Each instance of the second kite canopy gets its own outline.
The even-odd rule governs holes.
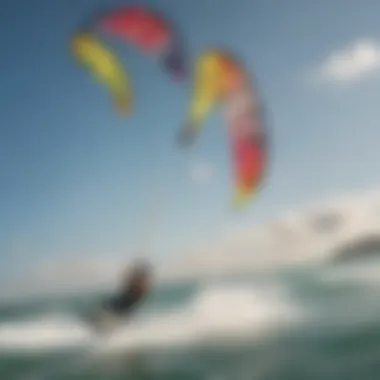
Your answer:
[[[182,144],[188,144],[193,140],[199,131],[208,113],[212,111],[217,105],[223,105],[232,154],[235,180],[235,188],[232,202],[235,207],[239,207],[245,205],[259,187],[263,178],[266,167],[267,149],[265,127],[257,95],[246,72],[236,58],[228,52],[219,50],[208,50],[201,54],[196,62],[192,95],[187,118],[180,135]]]

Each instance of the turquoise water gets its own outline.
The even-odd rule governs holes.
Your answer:
[[[0,379],[59,379],[63,380],[86,379],[134,379],[155,379],[266,380],[345,379],[377,380],[380,374],[380,262],[347,264],[343,266],[307,267],[248,277],[225,280],[214,280],[157,287],[135,318],[120,328],[115,335],[101,338],[93,336],[79,317],[95,305],[103,295],[82,296],[30,301],[26,304],[3,305],[0,309]]]

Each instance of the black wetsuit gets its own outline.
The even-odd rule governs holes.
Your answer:
[[[136,289],[132,287],[125,292],[117,296],[110,299],[105,302],[105,308],[115,314],[122,315],[130,312],[142,301],[144,294]]]

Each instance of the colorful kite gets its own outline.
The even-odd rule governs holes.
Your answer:
[[[236,206],[243,206],[257,190],[263,178],[266,166],[267,151],[265,127],[257,97],[244,70],[235,58],[226,52],[215,50],[210,50],[203,53],[196,62],[193,94],[187,119],[185,126],[181,132],[181,143],[188,144],[195,138],[206,116],[216,105],[223,104],[228,127],[228,133],[231,145],[235,178],[235,192],[232,203]]]
[[[83,32],[79,32],[72,37],[70,47],[75,59],[89,69],[98,80],[108,88],[112,96],[115,108],[121,113],[125,113],[129,112],[131,105],[131,96],[129,82],[128,78],[124,70],[122,65],[113,52],[100,42],[96,37],[89,33]]]

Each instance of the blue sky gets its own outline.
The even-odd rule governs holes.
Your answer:
[[[97,9],[122,2],[105,0],[33,1],[5,0],[0,13],[1,73],[0,97],[2,101],[0,116],[0,267],[9,274],[43,261],[66,258],[125,255],[141,247],[142,231],[148,230],[149,255],[156,260],[180,253],[184,248],[200,244],[210,236],[242,222],[259,222],[275,215],[290,207],[351,189],[365,189],[379,184],[380,92],[379,58],[376,48],[380,49],[379,2],[375,0],[286,0],[154,0],[141,2],[155,7],[176,23],[183,36],[190,64],[201,50],[211,46],[226,47],[240,57],[255,76],[266,108],[271,148],[270,169],[262,192],[242,215],[232,214],[227,207],[231,189],[230,159],[222,117],[217,111],[209,117],[196,144],[185,152],[175,147],[175,138],[185,114],[190,84],[171,81],[154,59],[125,44],[109,41],[117,50],[127,67],[132,80],[135,103],[132,118],[123,119],[114,114],[106,91],[73,62],[68,52],[68,40],[73,31]],[[212,175],[204,185],[192,180],[188,168],[195,165],[212,168]],[[360,46],[368,40],[370,56],[360,60]],[[345,65],[351,65],[345,77],[335,80]],[[149,222],[152,209],[159,214],[154,223]]]

